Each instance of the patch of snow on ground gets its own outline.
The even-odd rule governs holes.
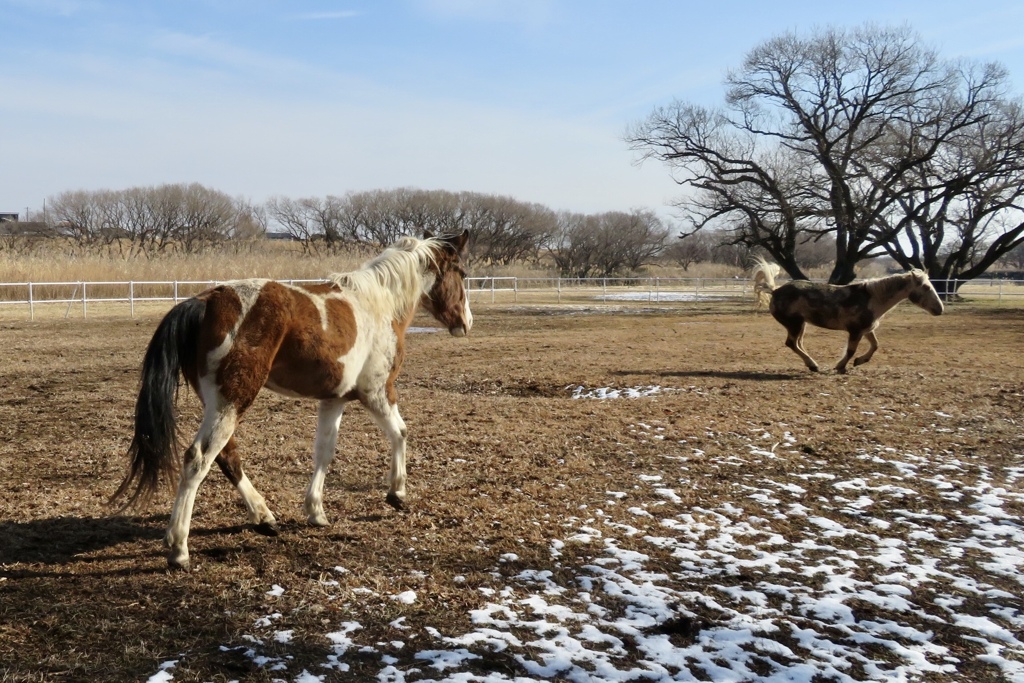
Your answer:
[[[710,301],[733,300],[737,297],[723,294],[711,294],[700,292],[659,291],[653,290],[649,292],[631,292],[607,294],[594,297],[595,300],[623,301],[671,302]]]
[[[809,461],[815,472],[802,478],[806,488],[778,478],[764,464],[771,454],[751,448],[725,455],[741,466],[724,483],[717,472],[708,474],[723,491],[712,508],[678,506],[679,496],[664,483],[691,476],[677,456],[687,453],[686,445],[658,442],[667,457],[662,472],[637,472],[636,480],[604,495],[624,504],[566,519],[563,537],[551,539],[548,566],[524,567],[518,554],[495,555],[491,574],[498,583],[476,588],[480,604],[466,616],[471,628],[464,632],[442,623],[415,629],[403,623],[402,641],[359,643],[360,623],[345,622],[302,640],[323,639],[326,653],[318,671],[309,661],[289,673],[287,617],[276,613],[258,621],[248,644],[237,648],[280,681],[330,680],[332,671],[350,671],[347,655],[359,653],[360,662],[379,661],[378,680],[440,683],[678,681],[750,682],[961,681],[983,669],[988,679],[1024,683],[1024,525],[1011,511],[1024,504],[1020,468],[991,468],[975,457],[946,453],[898,454],[885,447],[850,455],[855,468],[838,459]],[[370,607],[388,599],[386,593],[352,591]],[[404,605],[416,602],[415,591],[389,596]],[[149,681],[171,681],[169,661]],[[582,562],[563,565],[567,545]],[[961,499],[942,498],[952,482]],[[284,594],[277,584],[267,595]]]
[[[625,398],[641,398],[654,396],[667,391],[678,391],[678,389],[664,388],[654,385],[620,388],[604,387],[589,389],[581,385],[573,388],[572,399],[592,399],[603,400]]]

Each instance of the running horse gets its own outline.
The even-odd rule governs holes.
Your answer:
[[[164,477],[168,483],[179,477],[165,540],[170,568],[188,569],[189,561],[187,542],[196,492],[215,462],[236,488],[258,533],[277,535],[277,521],[243,470],[233,435],[236,425],[263,387],[287,396],[312,398],[319,402],[314,448],[314,471],[304,497],[304,510],[310,525],[327,526],[322,489],[334,453],[345,404],[355,399],[365,406],[390,443],[391,457],[387,503],[400,510],[406,497],[406,426],[398,410],[395,384],[404,356],[404,335],[420,305],[458,338],[469,333],[473,320],[464,283],[463,256],[469,234],[448,237],[402,238],[358,270],[331,276],[325,284],[295,286],[273,280],[253,279],[224,283],[176,305],[161,321],[148,346],[143,362],[128,472],[111,501],[128,496],[123,508],[148,500]],[[179,459],[174,403],[180,375],[203,403],[203,420],[191,444]]]
[[[786,346],[799,355],[811,371],[818,371],[818,364],[804,349],[802,343],[806,323],[827,329],[847,331],[849,336],[845,354],[835,367],[836,372],[845,374],[850,359],[855,367],[868,362],[878,348],[875,332],[883,316],[905,298],[936,317],[943,313],[943,304],[925,272],[917,269],[904,273],[840,286],[795,280],[776,287],[774,280],[776,266],[758,257],[754,270],[755,288],[770,295],[769,312],[787,331]],[[870,346],[863,355],[853,358],[862,338],[866,338]]]

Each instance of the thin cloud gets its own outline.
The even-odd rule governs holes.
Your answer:
[[[456,19],[537,25],[548,24],[554,17],[554,3],[550,0],[519,0],[515,3],[504,0],[418,0],[416,4],[420,9],[428,14],[446,19]]]
[[[219,41],[208,35],[194,35],[172,32],[166,32],[157,36],[150,44],[153,48],[165,54],[194,60],[208,64],[235,69],[276,73],[282,73],[308,70],[307,65],[294,59],[266,54]]]
[[[361,12],[353,10],[343,10],[339,11],[312,12],[293,15],[293,19],[304,21],[339,20],[354,18],[362,15]]]
[[[96,2],[85,0],[4,0],[0,5],[6,5],[42,14],[63,17],[70,17],[85,12],[99,11],[100,5]]]

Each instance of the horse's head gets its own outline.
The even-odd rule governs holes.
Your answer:
[[[434,238],[438,246],[431,267],[435,277],[434,283],[422,298],[421,304],[441,323],[447,327],[452,335],[459,337],[467,335],[472,327],[473,319],[464,282],[466,274],[462,264],[462,259],[469,237],[469,232],[465,231],[459,235]],[[426,238],[433,238],[428,232]]]
[[[943,313],[944,307],[940,298],[929,279],[927,273],[918,269],[910,271],[911,279],[911,287],[908,299],[914,304],[925,310],[933,315],[937,316]]]

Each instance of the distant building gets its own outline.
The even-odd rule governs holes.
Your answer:
[[[19,213],[4,213],[0,212],[0,222],[19,222]]]
[[[0,236],[33,237],[51,237],[55,236],[53,229],[45,223],[41,221],[22,221],[0,218]],[[1,217],[8,214],[0,214]]]

